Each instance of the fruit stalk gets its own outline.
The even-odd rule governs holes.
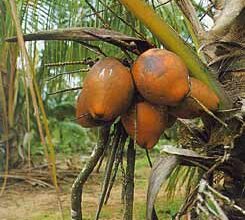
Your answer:
[[[155,13],[153,9],[150,8],[144,1],[140,0],[119,0],[124,6],[138,18],[141,22],[145,24],[154,35],[159,39],[161,43],[163,43],[165,47],[175,53],[181,57],[187,66],[190,71],[190,75],[200,80],[211,88],[218,96],[220,100],[220,104],[219,108],[224,109],[231,108],[231,102],[229,98],[217,80],[213,72],[211,72],[203,62],[199,58],[195,53],[178,35],[162,18]]]

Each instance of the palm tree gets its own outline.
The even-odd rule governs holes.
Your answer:
[[[16,14],[13,1],[4,0],[0,5],[2,31],[1,38],[13,36],[16,27],[19,47],[5,42],[0,45],[1,51],[1,66],[0,95],[3,130],[3,150],[7,156],[5,169],[8,170],[8,160],[12,167],[19,158],[17,152],[18,144],[10,139],[11,129],[21,129],[14,138],[22,139],[30,133],[31,125],[34,120],[31,116],[31,111],[40,112],[40,116],[36,115],[37,126],[47,157],[51,164],[50,168],[53,173],[53,182],[57,185],[55,178],[53,143],[51,139],[44,107],[49,100],[46,94],[54,92],[68,86],[80,87],[78,83],[83,80],[83,74],[73,76],[72,82],[60,72],[86,72],[98,57],[109,56],[115,56],[130,66],[135,58],[141,53],[154,46],[160,47],[164,46],[179,55],[187,65],[192,75],[207,84],[219,97],[221,101],[219,112],[215,115],[207,110],[208,116],[204,118],[202,126],[186,121],[181,122],[184,127],[179,143],[180,148],[163,149],[169,156],[162,157],[154,163],[148,189],[147,208],[147,219],[157,219],[154,202],[161,185],[168,179],[170,185],[182,179],[189,180],[193,174],[193,170],[197,170],[197,184],[193,186],[181,208],[174,218],[178,219],[186,213],[194,219],[197,215],[212,219],[244,219],[244,198],[243,194],[244,182],[244,119],[243,108],[244,88],[243,84],[244,76],[244,1],[240,0],[228,1],[208,1],[207,6],[197,1],[178,0],[174,1],[160,1],[153,0],[146,4],[139,0],[101,1],[71,1],[67,2],[38,0],[34,1],[19,1],[17,5],[19,18]],[[74,183],[72,194],[72,219],[81,219],[81,201],[82,187],[98,162],[102,157],[106,145],[112,140],[113,144],[108,158],[106,174],[103,184],[103,191],[96,216],[98,217],[106,196],[109,195],[113,181],[112,166],[117,167],[119,162],[115,159],[123,150],[126,141],[126,136],[120,124],[115,124],[113,128],[105,127],[101,129],[99,143],[87,164]],[[130,139],[127,150],[127,158],[126,183],[124,190],[125,200],[125,219],[132,219],[134,166],[135,151],[133,143]],[[58,42],[28,43],[29,59],[21,40],[22,36],[18,28],[18,18],[21,22],[21,26],[24,33],[37,33],[24,35],[25,40],[62,40]],[[18,63],[18,48],[27,66],[26,71]],[[64,62],[55,69],[46,69],[43,64]],[[214,24],[211,29],[207,29],[202,19],[208,17]],[[58,103],[63,97],[61,92],[53,99]],[[81,69],[68,61],[80,61],[74,64],[87,65]],[[30,77],[34,85],[27,86],[28,82],[25,77]],[[81,27],[64,30],[51,30],[68,27]],[[182,172],[186,167],[190,167],[184,177]],[[217,189],[217,184],[222,179],[224,183]],[[110,137],[110,130],[115,129],[114,136]],[[49,84],[45,83],[45,78],[49,78]],[[41,29],[52,31],[37,32]],[[9,41],[16,41],[16,38],[10,38]],[[4,83],[8,84],[9,88],[4,87]],[[47,143],[44,136],[48,137]],[[44,102],[40,99],[42,95]]]

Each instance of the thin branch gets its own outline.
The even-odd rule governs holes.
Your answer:
[[[155,9],[159,9],[158,8],[171,2],[173,0],[169,0],[164,2],[163,0],[163,3],[160,4],[155,7]],[[157,0],[160,2],[162,2],[162,0]]]
[[[189,21],[191,24],[193,30],[196,36],[200,41],[200,37],[201,39],[205,33],[204,29],[201,24],[198,17],[195,9],[190,0],[175,0],[176,3],[181,10],[185,16]]]
[[[105,9],[104,9],[96,11],[96,13],[91,13],[84,16],[83,18],[89,17],[97,14],[98,13],[102,13],[106,11],[107,10],[109,9],[107,8]],[[114,3],[116,4],[110,5],[110,9],[111,8],[121,5],[118,3]]]
[[[50,81],[55,79],[64,75],[68,75],[76,73],[84,72],[88,72],[89,70],[89,68],[85,69],[80,69],[72,71],[64,72],[48,78],[47,80],[46,78],[46,81]]]
[[[47,94],[50,95],[55,95],[61,93],[68,92],[76,90],[79,90],[83,88],[84,87],[73,87],[75,88],[71,88],[57,91]]]
[[[81,41],[77,40],[79,41],[75,41],[79,43],[87,49],[91,51],[100,56],[102,55],[106,57],[107,55],[102,51],[100,47],[87,43],[83,41]]]
[[[126,140],[128,136],[125,132],[123,132],[120,140],[119,146],[116,153],[116,159],[115,163],[112,177],[110,181],[110,185],[109,185],[105,199],[105,203],[106,205],[110,196],[111,191],[113,187],[117,174],[120,163],[122,159],[121,154],[122,156],[122,152],[124,148],[124,146],[126,142]]]
[[[156,10],[156,6],[155,5],[154,0],[151,0],[152,7],[155,11]]]
[[[90,175],[98,162],[100,158],[103,153],[105,145],[107,145],[109,141],[108,140],[109,138],[110,128],[109,126],[105,126],[100,130],[99,141],[98,143],[94,149],[89,160],[74,182],[72,186],[71,199],[71,214],[72,220],[82,220],[82,210],[81,206],[82,198],[83,187],[87,180]]]
[[[202,16],[200,17],[199,22],[201,22],[203,20],[206,15],[207,15],[212,18],[213,18],[214,15],[212,13],[212,8],[215,7],[211,4],[209,5],[208,5],[206,10],[204,12]]]
[[[127,152],[127,160],[126,179],[125,200],[124,219],[125,220],[132,220],[133,218],[133,211],[134,193],[134,181],[135,163],[135,158],[136,152],[134,146],[134,141],[131,139],[130,139]]]
[[[81,65],[86,65],[88,64],[84,61],[69,61],[65,62],[60,62],[54,63],[50,63],[43,65],[46,67],[50,67],[61,66],[74,65],[83,64]]]
[[[108,149],[108,145],[106,146],[105,147],[105,148],[101,157],[96,168],[96,172],[99,173],[100,171],[100,169],[103,163],[107,150]]]
[[[102,190],[100,198],[98,207],[96,212],[96,216],[95,219],[98,220],[102,207],[103,206],[107,190],[108,190],[109,183],[111,176],[112,169],[115,159],[116,153],[121,136],[121,124],[118,124],[115,126],[116,132],[113,140],[111,152],[109,157],[107,163],[104,180],[103,183]]]
[[[145,36],[141,33],[136,30],[135,27],[134,27],[128,22],[122,18],[116,13],[111,9],[111,7],[106,5],[102,0],[99,0],[100,3],[105,7],[121,21],[129,27],[143,39],[145,39]]]
[[[212,117],[221,124],[225,127],[227,128],[228,126],[224,121],[219,118],[204,105],[196,98],[192,96],[190,96],[196,103],[197,101],[198,106],[199,104],[205,112]]]
[[[85,1],[97,17],[102,21],[104,29],[105,28],[110,29],[110,26],[103,18],[97,11],[91,3],[87,0],[85,0]]]
[[[126,181],[126,174],[123,163],[123,160],[124,148],[121,153],[120,169],[121,171],[122,178],[122,182],[121,197],[121,203],[124,204],[125,204],[125,197]]]
[[[152,220],[158,220],[158,218],[155,207],[153,205],[152,216]],[[146,151],[146,155],[148,160],[149,165],[152,169],[152,164],[148,149],[144,150]]]
[[[151,168],[152,168],[152,164],[151,160],[148,149],[145,149],[148,162]]]

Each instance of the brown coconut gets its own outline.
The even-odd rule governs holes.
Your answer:
[[[148,101],[155,104],[160,105],[166,105],[175,106],[189,93],[188,71],[186,66],[180,58],[175,54],[167,50],[161,49],[149,49],[138,57],[134,64],[132,68],[132,72],[135,82],[137,88],[141,95]]]
[[[166,107],[160,107],[156,106],[144,101],[145,102],[139,102],[131,106],[127,113],[123,114],[121,118],[122,123],[126,131],[133,140],[136,136],[136,141],[138,145],[144,148],[149,149],[153,148],[157,143],[161,135],[166,128],[167,124],[168,116]]]
[[[78,98],[76,108],[76,118],[78,123],[82,126],[86,128],[89,128],[97,126],[101,126],[106,124],[106,122],[93,119],[87,109],[84,94],[83,96],[83,92],[81,92]]]
[[[177,117],[185,119],[193,119],[191,118],[199,117],[205,112],[203,108],[191,97],[193,97],[200,101],[205,107],[211,111],[214,111],[218,109],[219,103],[219,99],[215,93],[205,84],[199,80],[194,78],[190,77],[191,90],[190,93],[178,106],[169,108],[169,113]]]
[[[133,80],[131,74],[127,68],[116,59],[107,57],[102,59],[95,64],[91,69],[84,80],[83,89],[84,96],[88,111],[93,118],[105,121],[109,121],[114,120],[118,116],[126,111],[130,105],[133,97],[134,91],[134,87]]]

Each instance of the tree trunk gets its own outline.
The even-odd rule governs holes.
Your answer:
[[[236,1],[227,1],[221,6],[222,10],[213,28],[209,33],[207,41],[210,46],[209,55],[211,50],[214,55],[209,65],[215,70],[218,75],[219,79],[223,84],[225,88],[231,96],[233,101],[233,107],[241,107],[241,112],[237,112],[239,116],[231,115],[229,116],[234,118],[239,117],[240,122],[244,124],[245,116],[244,112],[245,102],[245,70],[244,66],[245,62],[245,53],[244,49],[245,33],[245,27],[244,23],[245,19],[245,10],[243,1],[234,0]],[[244,125],[241,126],[234,135],[230,144],[231,150],[229,160],[225,162],[224,179],[224,185],[221,191],[222,194],[227,196],[243,209],[245,209],[245,197],[244,193],[245,175],[245,138]],[[227,205],[223,207],[229,219],[245,219],[244,215],[240,211],[236,211]],[[243,6],[238,14],[231,19],[233,15],[233,10],[237,10],[239,4],[243,4]],[[226,21],[230,19],[232,21]],[[223,120],[227,120],[227,116],[226,118]],[[223,128],[225,134],[225,128]]]

